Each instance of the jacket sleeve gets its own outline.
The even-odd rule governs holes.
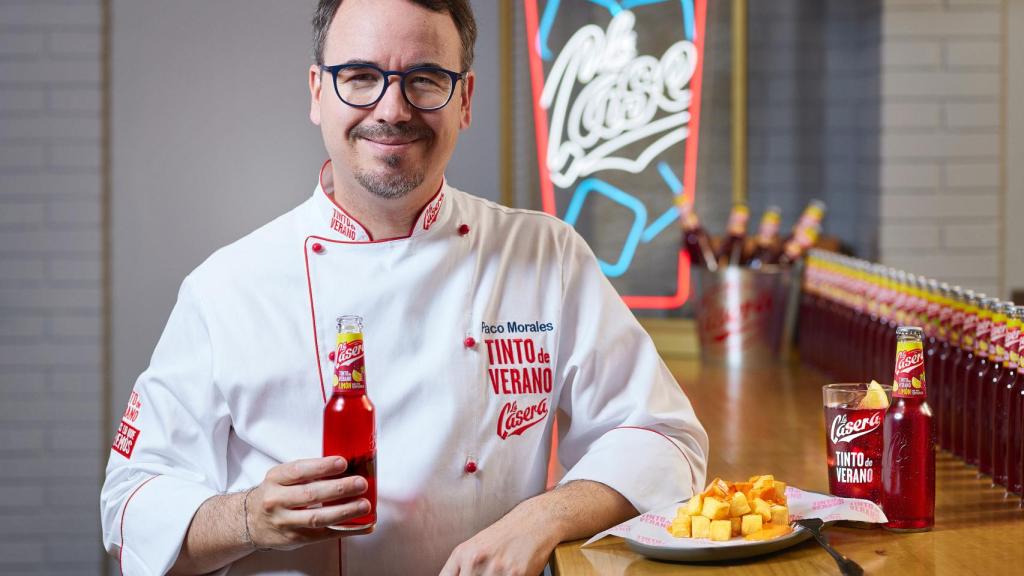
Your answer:
[[[583,479],[600,482],[618,491],[642,513],[689,497],[704,486],[709,440],[688,399],[659,356],[652,341],[599,268],[592,251],[574,231],[570,232],[563,255],[563,304],[556,367],[561,384],[559,410],[565,414],[559,422],[559,460],[568,470],[560,483]]]
[[[213,381],[213,355],[210,335],[197,297],[186,279],[147,369],[138,379],[116,432],[101,493],[101,518],[105,549],[120,560],[122,574],[164,574],[176,561],[186,532],[196,511],[205,500],[223,491],[226,484],[226,447],[230,424],[227,408]]]

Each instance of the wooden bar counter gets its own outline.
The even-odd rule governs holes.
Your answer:
[[[769,474],[805,490],[828,493],[821,385],[829,383],[825,376],[809,367],[796,364],[736,369],[702,365],[696,357],[665,360],[687,393],[710,436],[708,478],[743,479],[755,474]],[[1019,509],[1019,498],[1004,498],[1003,488],[990,488],[990,478],[978,478],[975,470],[945,452],[940,452],[936,464],[936,524],[932,532],[896,534],[882,529],[829,528],[824,532],[836,550],[860,564],[867,574],[1024,574],[1024,510]],[[704,564],[669,563],[650,560],[630,551],[622,539],[611,537],[581,550],[582,541],[561,544],[554,553],[552,567],[556,575],[614,575],[738,573],[763,575],[800,574],[839,574],[833,558],[811,540],[774,554],[744,560]]]

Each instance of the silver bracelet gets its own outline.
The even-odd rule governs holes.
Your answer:
[[[248,519],[248,498],[250,494],[256,487],[252,487],[245,491],[243,498],[243,513],[245,533],[244,533],[246,542],[252,549],[262,551],[268,550],[269,549],[259,547],[254,541],[251,536]]]

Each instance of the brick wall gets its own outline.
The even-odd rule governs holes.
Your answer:
[[[0,574],[99,574],[101,557],[97,498],[105,453],[102,446],[101,337],[102,330],[100,202],[101,122],[101,43],[102,13],[100,0],[3,0],[0,4]]]
[[[1001,125],[1003,17],[1003,0],[885,0],[883,13],[881,183],[882,189],[880,243],[883,263],[1004,297],[1000,292],[1001,281]]]

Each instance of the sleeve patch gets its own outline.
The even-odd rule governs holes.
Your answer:
[[[140,435],[140,431],[126,422],[122,420],[117,431],[111,448],[126,458],[130,459],[136,443]]]

